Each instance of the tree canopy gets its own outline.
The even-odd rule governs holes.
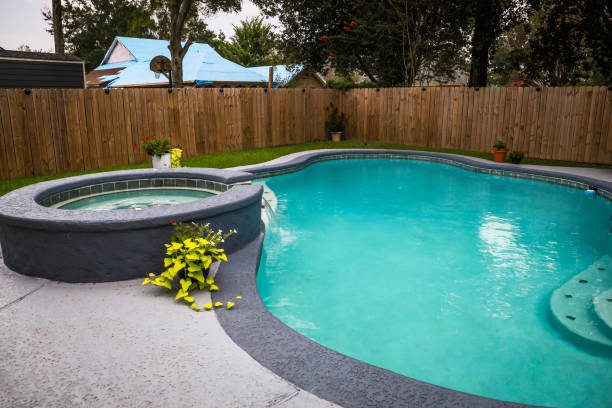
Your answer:
[[[412,84],[416,81],[426,81],[432,77],[452,78],[461,64],[466,38],[461,32],[467,23],[464,3],[447,0],[417,1],[386,0],[383,4],[364,0],[346,1],[325,0],[318,2],[303,0],[258,0],[257,4],[269,15],[277,16],[284,27],[282,37],[285,53],[297,61],[306,63],[316,69],[323,70],[333,69],[342,74],[348,74],[356,70],[365,74],[371,81],[384,85]]]
[[[262,17],[255,17],[255,18],[243,20],[238,26],[234,26],[234,32],[229,41],[226,41],[222,33],[216,44],[217,51],[225,58],[247,67],[270,65],[276,65],[284,62],[278,50],[277,36],[273,31],[271,25],[264,22]]]
[[[265,14],[278,17],[284,27],[281,36],[283,51],[297,61],[323,71],[332,70],[347,77],[356,72],[364,74],[371,81],[382,86],[426,83],[433,79],[442,82],[452,79],[458,73],[468,73],[470,86],[486,86],[491,79],[502,82],[513,75],[550,85],[589,83],[594,84],[610,83],[610,27],[612,20],[609,2],[602,0],[438,0],[429,1],[385,0],[381,2],[334,0],[311,1],[305,0],[255,0]]]

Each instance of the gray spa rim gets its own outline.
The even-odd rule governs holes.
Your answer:
[[[236,229],[239,233],[229,238],[225,247],[228,252],[234,251],[254,239],[260,232],[262,186],[246,184],[252,178],[251,174],[236,171],[212,169],[183,169],[157,170],[148,169],[100,173],[39,183],[16,190],[0,197],[0,240],[5,264],[15,272],[54,280],[70,282],[99,282],[131,279],[144,276],[149,272],[160,272],[164,251],[164,243],[168,242],[172,232],[171,221],[210,223],[213,228],[225,230]],[[113,182],[158,178],[204,180],[227,185],[227,190],[211,197],[186,203],[135,210],[94,211],[86,210],[65,210],[44,206],[40,203],[51,195],[81,187]]]
[[[244,297],[231,313],[218,313],[217,318],[232,340],[268,369],[304,390],[345,407],[465,407],[530,407],[525,404],[497,400],[453,390],[407,377],[336,352],[302,335],[280,321],[267,310],[259,295],[256,280],[263,243],[263,230],[257,239],[234,253],[231,263],[223,264],[217,276],[223,291],[213,293],[213,300],[227,301],[226,294],[240,293]],[[383,158],[431,160],[483,173],[525,178],[561,184],[576,188],[596,187],[599,195],[608,199],[612,199],[612,183],[581,176],[542,169],[535,169],[509,164],[502,165],[474,160],[464,156],[416,151],[368,149],[337,149],[329,150],[311,151],[293,155],[286,161],[242,167],[241,170],[250,172],[257,178],[298,171],[313,163],[329,160],[363,158]]]

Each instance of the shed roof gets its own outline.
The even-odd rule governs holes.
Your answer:
[[[83,62],[83,60],[73,55],[67,54],[37,52],[6,50],[0,49],[0,58],[22,59],[27,60],[37,60],[54,61],[77,62]]]

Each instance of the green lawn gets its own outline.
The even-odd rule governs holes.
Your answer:
[[[328,142],[316,142],[297,145],[293,145],[213,154],[184,158],[183,165],[187,167],[205,167],[224,168],[264,162],[292,153],[307,150],[329,148],[377,148],[426,151],[452,153],[475,157],[490,159],[491,155],[487,153],[453,149],[439,149],[400,145],[396,144],[347,140],[338,143]],[[115,170],[150,167],[150,162],[137,164],[109,167],[77,172],[64,173],[45,176],[32,177],[0,181],[0,195],[21,187],[38,182],[48,180],[77,175]],[[551,160],[534,159],[526,158],[522,163],[557,166],[566,166],[612,168],[610,165],[597,165],[582,163]]]

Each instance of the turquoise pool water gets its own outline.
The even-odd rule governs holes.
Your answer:
[[[548,303],[553,290],[606,254],[612,254],[612,204],[600,197],[590,198],[577,189],[535,181],[474,173],[443,164],[408,160],[358,159],[317,163],[299,172],[265,179],[278,198],[277,216],[267,231],[258,279],[259,292],[267,308],[287,325],[319,343],[349,356],[420,380],[487,397],[533,404],[567,407],[612,407],[612,359],[589,353],[568,341],[550,322]]]
[[[214,194],[206,191],[190,189],[164,188],[152,188],[154,189],[129,190],[96,195],[69,202],[58,206],[58,208],[65,209],[101,210],[142,209],[153,207],[185,203],[205,198]]]

